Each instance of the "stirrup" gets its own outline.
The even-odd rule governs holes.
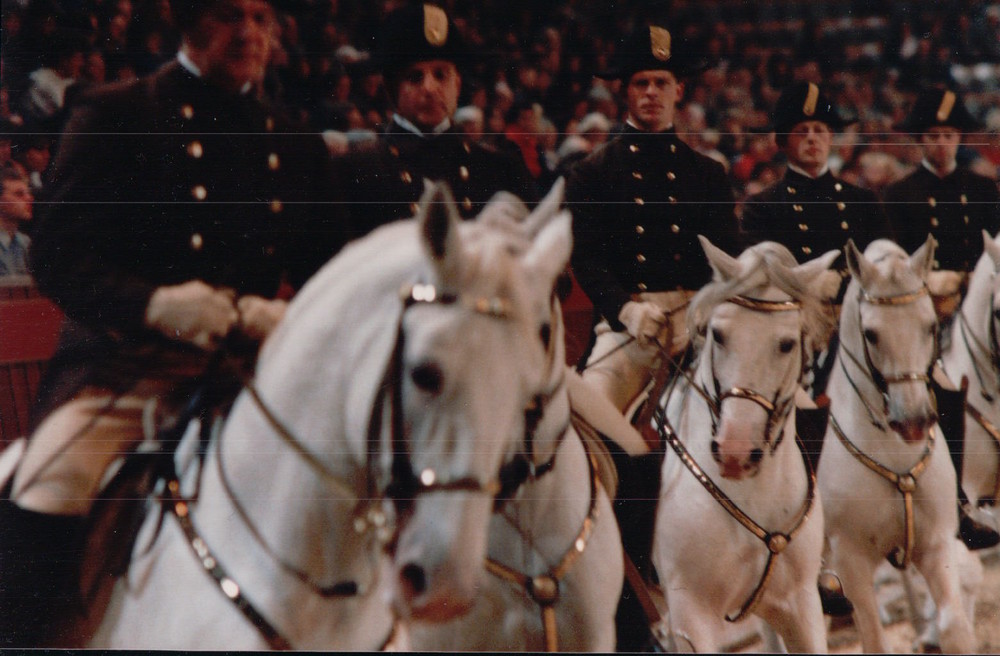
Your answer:
[[[850,615],[854,609],[852,602],[845,595],[839,577],[830,570],[823,570],[820,574],[817,583],[824,614],[834,617],[841,617]]]

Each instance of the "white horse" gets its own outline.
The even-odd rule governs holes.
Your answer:
[[[957,383],[964,378],[968,380],[965,444],[962,466],[962,486],[972,503],[983,502],[997,503],[1000,492],[1000,347],[997,310],[1000,305],[1000,243],[984,231],[984,252],[972,274],[967,292],[959,311],[955,316],[950,344],[943,352],[941,358],[944,370],[953,383]]]
[[[549,342],[549,368],[544,395],[539,399],[539,412],[524,470],[526,481],[510,499],[501,503],[491,518],[485,579],[471,611],[448,623],[412,622],[407,628],[409,646],[421,651],[613,651],[615,646],[615,610],[623,579],[622,544],[607,492],[598,477],[600,466],[571,423],[569,389],[574,373],[565,366],[564,328],[557,301],[553,296]],[[495,204],[515,221],[522,221],[527,211],[516,199],[505,205]],[[537,220],[511,226],[530,237],[538,229]],[[549,213],[540,208],[535,215]]]
[[[838,256],[835,250],[800,266],[786,248],[771,241],[756,245],[735,259],[700,238],[716,277],[693,298],[688,316],[692,334],[704,341],[690,380],[683,380],[660,401],[659,429],[671,447],[664,460],[652,558],[666,596],[670,628],[676,636],[687,639],[697,652],[719,651],[727,620],[738,623],[753,614],[771,624],[790,651],[826,652],[826,632],[816,581],[820,570],[823,541],[823,515],[814,488],[815,478],[796,441],[794,401],[812,342],[829,333],[828,321],[810,287]]]
[[[546,355],[541,330],[552,321],[550,299],[556,278],[569,259],[569,215],[550,212],[532,243],[515,251],[507,234],[478,222],[460,222],[449,190],[433,185],[423,197],[417,219],[388,225],[347,248],[319,272],[293,301],[283,322],[262,350],[254,382],[241,392],[223,429],[213,440],[198,479],[167,485],[164,517],[150,516],[139,536],[130,570],[118,585],[93,645],[133,649],[378,649],[387,643],[396,618],[445,620],[470,610],[483,583],[487,532],[503,466],[525,449],[526,408],[545,389]]]
[[[931,238],[911,256],[888,240],[875,240],[862,255],[851,241],[844,250],[853,279],[846,293],[840,317],[840,347],[827,390],[831,403],[831,413],[818,474],[830,550],[829,563],[842,579],[844,591],[854,604],[856,624],[865,652],[885,652],[889,649],[879,617],[872,576],[884,557],[901,569],[912,562],[928,583],[930,593],[939,610],[937,621],[942,649],[949,652],[970,652],[977,646],[971,625],[974,594],[961,588],[960,573],[976,560],[956,537],[958,526],[955,472],[936,424],[937,413],[928,384],[936,346],[937,316],[924,282],[933,262],[934,242]]]

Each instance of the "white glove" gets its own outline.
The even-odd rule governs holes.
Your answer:
[[[214,288],[199,280],[194,280],[182,284],[157,288],[152,295],[146,310],[145,319],[147,325],[172,339],[186,342],[207,350],[211,348],[228,333],[239,317],[234,304],[235,294],[232,290]]]
[[[836,299],[842,282],[842,276],[837,270],[827,270],[820,273],[810,284],[811,289],[821,301],[832,301]]]
[[[624,304],[619,314],[619,319],[631,336],[635,337],[640,346],[646,346],[656,339],[667,324],[668,320],[663,311],[656,305],[647,301],[629,301]]]
[[[926,279],[928,289],[933,296],[948,296],[959,292],[962,280],[962,276],[959,272],[948,270],[939,270],[929,272]]]
[[[277,326],[284,316],[288,305],[286,301],[278,299],[270,300],[254,295],[242,296],[236,304],[240,314],[240,328],[243,333],[254,340],[263,341]]]

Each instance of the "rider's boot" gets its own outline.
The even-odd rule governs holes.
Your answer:
[[[994,528],[975,519],[971,514],[971,505],[961,485],[965,429],[965,404],[966,390],[964,384],[961,390],[953,390],[942,387],[934,381],[934,392],[936,397],[939,417],[939,425],[946,441],[956,474],[959,518],[959,527],[958,536],[970,550],[984,549],[1000,544],[1000,534]]]
[[[0,648],[49,646],[55,638],[57,626],[71,614],[76,615],[81,609],[78,585],[84,538],[84,517],[42,513],[22,508],[7,497],[0,501]]]

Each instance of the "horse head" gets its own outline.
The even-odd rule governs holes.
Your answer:
[[[824,314],[817,299],[810,290],[814,282],[830,265],[838,253],[834,250],[799,266],[785,246],[772,242],[764,242],[748,249],[736,259],[699,237],[715,278],[694,297],[689,313],[691,331],[703,343],[697,367],[700,386],[712,409],[714,429],[711,447],[713,456],[724,478],[739,479],[757,474],[766,451],[773,452],[781,438],[806,361],[812,336],[824,333]]]
[[[925,439],[937,418],[935,403],[929,387],[929,374],[937,352],[937,323],[933,305],[925,283],[927,275],[931,269],[936,242],[929,235],[927,241],[910,256],[892,241],[876,239],[862,254],[851,240],[845,247],[846,260],[853,278],[846,293],[840,321],[841,351],[860,373],[850,377],[855,384],[873,386],[882,400],[881,412],[888,427],[907,442],[914,443]],[[875,423],[882,420],[866,401],[866,406]]]
[[[525,221],[532,229],[512,232],[483,221],[461,223],[450,191],[443,185],[429,185],[416,216],[427,262],[426,279],[411,288],[399,328],[398,409],[389,441],[391,481],[388,488],[395,510],[397,529],[392,551],[394,573],[393,606],[402,617],[440,621],[460,614],[472,605],[483,569],[488,524],[496,493],[504,487],[507,465],[526,450],[539,398],[545,395],[552,358],[553,288],[567,263],[572,243],[569,213],[559,211],[561,186]]]

